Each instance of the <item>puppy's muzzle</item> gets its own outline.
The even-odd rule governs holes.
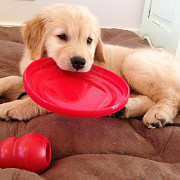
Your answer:
[[[77,70],[81,69],[85,66],[86,62],[86,60],[85,59],[78,56],[75,56],[70,59],[71,61],[71,63],[74,69],[75,68]]]

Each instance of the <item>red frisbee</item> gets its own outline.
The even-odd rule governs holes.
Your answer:
[[[123,108],[128,101],[129,93],[129,88],[126,82],[120,77],[112,72],[98,66],[93,65],[89,72],[71,72],[62,70],[56,65],[55,61],[51,58],[44,58],[35,61],[29,65],[26,69],[24,73],[23,78],[24,87],[28,95],[38,104],[48,110],[52,112],[66,116],[72,117],[83,118],[88,118],[105,116],[116,112]]]

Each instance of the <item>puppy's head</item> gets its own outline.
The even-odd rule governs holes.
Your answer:
[[[85,72],[89,71],[95,59],[99,61],[104,61],[102,46],[102,43],[100,37],[100,29],[97,21],[95,17],[91,14],[87,8],[81,6],[56,4],[45,9],[31,20],[27,22],[23,29],[22,33],[25,45],[27,50],[30,54],[31,59],[34,60],[41,58],[46,54],[54,59],[59,67],[64,70]]]

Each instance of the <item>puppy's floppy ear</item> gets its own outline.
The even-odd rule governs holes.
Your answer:
[[[100,40],[99,38],[98,43],[96,47],[95,54],[95,59],[96,61],[105,62],[104,53],[103,49],[103,45],[101,39]]]
[[[32,60],[34,60],[42,58],[44,51],[44,42],[46,31],[45,27],[46,21],[47,20],[40,15],[38,15],[33,18],[33,19],[26,22],[25,21],[25,25],[22,29],[22,35],[24,43],[26,46],[30,51],[30,55]]]

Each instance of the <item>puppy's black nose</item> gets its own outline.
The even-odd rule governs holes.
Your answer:
[[[74,69],[75,68],[77,70],[81,69],[85,66],[86,62],[85,59],[77,56],[75,56],[71,58],[71,63]]]

